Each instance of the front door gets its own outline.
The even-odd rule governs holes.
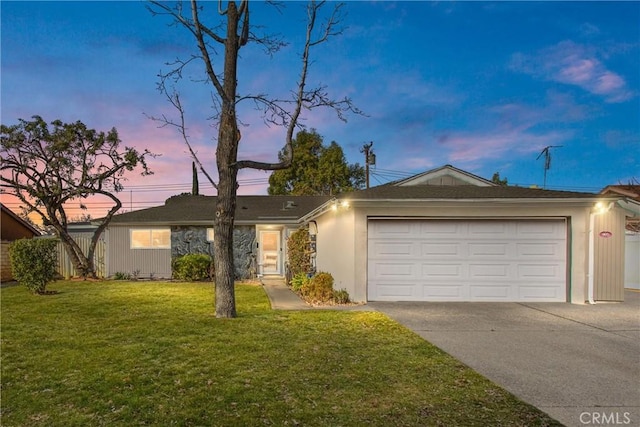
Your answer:
[[[266,275],[271,274],[278,275],[276,274],[281,274],[280,263],[280,256],[281,252],[280,247],[280,231],[274,231],[262,230],[260,233],[260,256],[261,272]]]

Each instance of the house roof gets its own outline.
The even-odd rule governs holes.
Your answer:
[[[0,203],[0,209],[2,213],[2,228],[0,233],[3,240],[14,240],[23,237],[32,237],[41,235],[40,231],[28,222],[23,219],[4,205]]]
[[[626,229],[637,233],[640,232],[640,185],[636,184],[629,184],[625,185],[610,185],[601,190],[600,194],[605,195],[615,195],[624,197],[629,200],[623,202],[619,202],[627,211],[632,212],[633,216],[629,215],[626,220]]]
[[[332,198],[328,196],[250,196],[238,195],[235,222],[241,224],[296,224],[299,219]],[[170,224],[174,225],[187,224],[212,224],[215,214],[216,196],[188,195],[182,195],[169,198],[164,205],[115,215],[110,224]]]
[[[343,194],[337,197],[325,196],[238,196],[235,221],[239,224],[297,224],[319,215],[331,207],[332,201],[337,199],[352,202],[398,201],[402,200],[429,201],[457,200],[462,201],[482,201],[501,200],[505,201],[532,200],[582,201],[586,203],[604,197],[594,193],[549,190],[543,189],[512,186],[501,186],[449,165],[447,165],[409,178],[379,186]],[[216,196],[207,196],[179,195],[170,198],[161,206],[120,214],[113,217],[111,224],[159,224],[166,225],[211,224],[214,220]],[[619,198],[618,193],[608,197]]]
[[[444,166],[420,173],[407,178],[392,182],[386,185],[401,186],[428,185],[445,185],[449,186],[454,185],[496,186],[496,183],[450,165],[444,165]]]
[[[420,185],[412,186],[390,186],[386,185],[358,191],[343,195],[341,199],[365,200],[386,199],[390,200],[407,199],[413,199],[417,200],[428,199],[442,200],[447,199],[572,199],[592,199],[598,197],[598,194],[577,192],[561,191],[511,186],[486,186],[482,187],[473,185],[447,186]]]
[[[634,200],[640,202],[640,185],[636,184],[630,184],[626,185],[609,185],[599,192],[604,195],[613,193],[614,194],[623,196]]]

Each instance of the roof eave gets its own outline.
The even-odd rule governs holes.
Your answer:
[[[385,203],[406,202],[418,202],[422,203],[427,202],[491,202],[495,203],[528,202],[543,202],[547,203],[552,202],[556,203],[563,202],[587,202],[610,201],[618,201],[620,197],[601,197],[570,197],[566,198],[562,197],[517,197],[510,198],[506,197],[498,198],[402,198],[404,199],[396,198],[362,199],[343,199],[351,204],[366,203],[377,203],[381,202]]]

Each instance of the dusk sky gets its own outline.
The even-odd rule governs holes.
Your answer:
[[[308,85],[326,84],[333,98],[350,97],[367,116],[350,115],[346,124],[328,109],[306,112],[302,124],[317,131],[327,144],[334,140],[342,146],[350,163],[363,163],[362,145],[372,140],[377,160],[370,182],[375,185],[448,164],[489,179],[497,171],[513,185],[543,185],[544,160],[537,157],[546,146],[563,146],[551,149],[552,163],[547,175],[547,189],[596,192],[606,186],[640,179],[640,2],[346,2],[343,34],[314,52]],[[37,114],[47,120],[80,121],[99,131],[117,127],[123,145],[146,149],[161,155],[148,163],[155,175],[130,174],[121,198],[127,210],[161,205],[167,197],[191,190],[191,159],[177,131],[159,126],[147,116],[176,115],[156,86],[159,73],[171,70],[165,63],[196,53],[195,42],[183,28],[169,25],[169,17],[151,15],[143,2],[63,2],[1,1],[1,122],[7,126]],[[291,43],[271,58],[254,46],[241,50],[239,90],[242,95],[264,93],[280,98],[296,87],[305,22],[304,2],[286,2],[282,12],[258,2],[251,2],[251,17],[262,33],[278,34]],[[177,87],[185,104],[188,132],[209,172],[215,176],[215,124],[205,119],[211,115],[210,87],[196,81],[205,76],[201,62],[193,62]],[[248,101],[239,108],[243,124],[240,159],[275,161],[284,141],[284,129],[265,126]],[[268,172],[242,170],[240,194],[266,194]],[[216,2],[208,2],[202,20],[217,23]],[[98,202],[88,203],[94,218],[104,213]],[[201,193],[215,194],[213,188],[200,176]],[[18,212],[16,202],[2,194],[2,202]],[[80,215],[80,210],[72,203],[70,215]]]

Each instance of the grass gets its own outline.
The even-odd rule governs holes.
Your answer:
[[[378,312],[325,311],[273,312],[263,291],[259,286],[239,285],[237,289],[238,319],[216,319],[213,315],[213,293],[210,284],[143,282],[57,282],[49,287],[60,292],[49,296],[33,296],[23,287],[1,289],[2,327],[1,358],[2,385],[0,425],[5,426],[305,426],[499,426],[559,425],[557,423]]]

